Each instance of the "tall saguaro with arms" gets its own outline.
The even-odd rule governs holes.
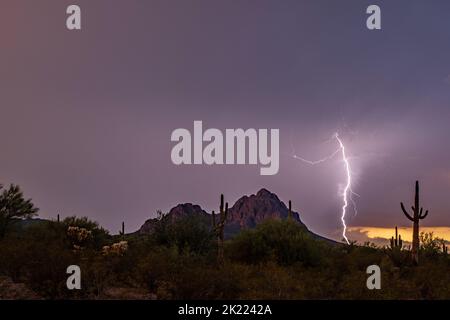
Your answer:
[[[415,190],[415,197],[414,206],[411,207],[412,211],[412,215],[409,214],[405,208],[403,203],[401,201],[401,207],[403,212],[407,218],[413,222],[413,231],[412,252],[412,256],[414,264],[418,264],[419,256],[419,224],[420,220],[425,218],[428,214],[428,209],[424,213],[422,207],[420,207],[419,192],[419,181],[416,181]]]
[[[218,254],[217,259],[219,263],[223,263],[224,257],[224,251],[223,247],[224,237],[224,230],[228,213],[228,203],[225,203],[225,208],[224,205],[224,197],[221,193],[220,208],[219,207],[220,212],[219,221],[216,221],[216,216],[214,211],[212,211],[213,230],[217,238]]]

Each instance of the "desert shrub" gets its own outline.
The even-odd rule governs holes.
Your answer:
[[[359,270],[364,272],[367,266],[375,264],[379,265],[382,258],[382,252],[379,250],[370,246],[356,246],[348,255],[347,264],[350,269],[354,269]]]
[[[43,221],[32,225],[23,231],[10,234],[0,242],[0,273],[9,276],[16,282],[25,282],[27,286],[45,298],[59,299],[66,298],[82,298],[99,291],[99,279],[109,275],[107,271],[109,266],[103,261],[95,263],[95,269],[90,267],[97,257],[101,257],[101,253],[96,251],[92,242],[92,249],[88,246],[79,251],[73,250],[71,238],[67,235],[67,224],[51,221]],[[78,265],[82,268],[82,284],[83,290],[77,290],[71,291],[67,289],[66,284],[67,277],[66,270],[68,266],[73,264]],[[79,222],[74,218],[70,223]],[[90,222],[82,218],[81,222]],[[84,224],[87,228],[91,226]]]
[[[197,253],[206,253],[212,249],[213,235],[208,225],[199,217],[192,216],[186,217],[173,222],[164,217],[157,223],[152,237],[157,245],[164,245],[168,247],[174,246],[181,251],[191,251]]]
[[[233,239],[229,245],[230,257],[235,260],[250,263],[258,263],[273,259],[277,262],[283,265],[288,265],[299,262],[306,266],[315,266],[321,264],[321,254],[322,244],[318,241],[312,238],[304,227],[294,222],[286,220],[268,220],[252,230],[246,230]]]
[[[97,224],[86,219],[71,218],[62,223],[40,221],[16,232],[8,232],[0,242],[0,275],[6,275],[16,282],[22,282],[43,298],[60,299],[101,298],[112,288],[135,288],[156,294],[158,299],[395,299],[450,299],[450,256],[440,253],[440,240],[431,235],[422,237],[421,257],[418,267],[411,264],[409,251],[353,245],[334,245],[312,238],[302,226],[290,221],[268,221],[225,242],[226,259],[222,265],[217,263],[214,240],[207,224],[203,221],[181,219],[173,225],[162,223],[151,236],[133,235],[110,237]],[[73,250],[73,240],[66,233],[69,225],[93,231],[90,242],[80,250]],[[72,264],[80,265],[82,272],[82,290],[69,291],[66,287],[66,267]],[[382,290],[366,290],[366,267],[372,264],[380,265],[382,272]],[[104,254],[101,245],[110,245],[126,241],[127,249],[111,250]]]
[[[198,300],[205,299],[237,299],[240,293],[244,288],[241,284],[241,280],[244,276],[242,273],[242,268],[232,264],[224,266],[223,268],[217,268],[211,265],[204,265],[195,263],[195,261],[186,261],[182,269],[178,269],[178,271],[172,279],[172,299],[194,299]]]
[[[29,261],[29,257],[32,252],[32,244],[24,242],[23,240],[6,236],[0,243],[0,273],[7,276],[11,277],[13,281],[17,282],[21,280],[26,273],[27,265]]]
[[[167,275],[156,291],[158,296],[161,296],[162,290],[166,294],[166,298],[175,299],[235,299],[241,290],[240,283],[242,276],[238,270],[231,265],[223,268],[217,268],[210,264],[200,263],[198,257],[186,256],[183,258],[179,259],[177,266],[171,274]]]
[[[48,244],[44,245],[39,244],[35,244],[29,257],[30,261],[27,267],[27,282],[31,288],[44,297],[49,298],[62,298],[70,296],[70,291],[67,289],[66,284],[67,277],[66,270],[69,265],[75,264],[79,264],[77,257],[72,252],[65,250],[58,244]]]
[[[269,262],[251,266],[244,275],[242,282],[242,286],[246,289],[240,294],[239,298],[244,299],[260,299],[264,300],[269,299],[300,299],[305,298],[305,286],[301,279],[293,268],[287,268],[279,265],[273,261],[269,261]]]
[[[114,265],[116,261],[112,261],[108,258],[94,251],[84,251],[80,260],[79,265],[82,271],[82,279],[81,283],[83,290],[81,290],[84,297],[96,299],[102,296],[106,288],[121,284],[118,279],[127,275],[132,271],[130,270],[122,270]]]
[[[32,289],[39,293],[41,296],[49,298],[62,298],[68,291],[65,284],[67,276],[66,271],[67,266],[77,263],[77,257],[69,250],[67,250],[67,244],[63,229],[53,222],[45,222],[31,227],[24,233],[19,236],[16,235],[5,238],[0,244],[0,255],[2,258],[0,264],[0,272],[10,276],[15,281],[23,281]]]
[[[88,219],[87,217],[80,217],[72,216],[66,218],[62,221],[62,225],[65,226],[67,235],[71,241],[72,245],[83,247],[87,247],[97,249],[101,249],[110,239],[109,233],[96,222]]]
[[[35,262],[38,255],[47,251],[47,247],[51,247],[57,251],[63,250],[67,244],[64,229],[51,222],[43,222],[27,228],[27,232],[10,234],[0,242],[0,255],[3,259],[0,259],[0,271],[7,275],[11,276],[13,280],[19,281],[25,276],[30,274],[32,266]]]
[[[435,237],[434,236],[433,232],[421,232],[420,235],[420,251],[421,255],[428,257],[435,257],[439,255],[442,247],[442,243],[445,243],[445,241],[446,240]]]
[[[191,251],[181,251],[176,247],[158,246],[153,248],[144,255],[137,265],[134,272],[137,282],[144,285],[151,292],[156,293],[158,299],[231,299],[236,298],[241,291],[240,280],[244,276],[243,267],[227,263],[226,266],[218,267],[215,262],[216,260],[204,255],[199,254]]]
[[[391,260],[394,266],[399,268],[412,265],[411,252],[407,250],[403,250],[387,248],[382,251],[391,259]]]
[[[134,272],[139,283],[155,293],[162,282],[167,281],[168,275],[173,272],[177,262],[178,252],[177,248],[170,248],[163,246],[159,246],[146,253],[139,261],[135,268]]]

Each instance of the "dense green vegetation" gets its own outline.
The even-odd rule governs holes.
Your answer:
[[[171,224],[163,218],[151,236],[127,235],[111,236],[97,224],[85,218],[70,217],[62,221],[42,221],[17,232],[11,230],[0,242],[0,274],[25,284],[43,298],[102,298],[105,290],[110,287],[139,288],[159,299],[330,299],[336,298],[351,299],[433,299],[450,298],[450,258],[441,252],[439,242],[428,235],[422,236],[421,261],[420,266],[413,266],[410,262],[410,253],[406,250],[353,245],[347,246],[333,245],[311,238],[304,228],[288,220],[267,221],[255,229],[242,232],[234,238],[225,242],[223,264],[217,261],[217,244],[208,227],[192,218],[186,218]],[[366,287],[366,267],[372,264],[379,264],[382,270],[382,290],[369,291]],[[66,290],[66,267],[72,264],[80,265],[82,272],[82,290]],[[126,240],[128,245],[122,250],[104,252],[101,247]]]

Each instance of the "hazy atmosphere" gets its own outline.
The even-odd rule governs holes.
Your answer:
[[[83,30],[69,33],[64,27],[65,10],[70,1],[41,1],[34,8],[19,0],[4,0],[0,6],[0,184],[17,183],[40,209],[40,218],[53,218],[58,214],[88,216],[116,234],[125,219],[128,232],[136,230],[159,209],[167,211],[178,203],[193,202],[208,211],[217,210],[221,192],[232,205],[242,195],[255,193],[263,187],[275,193],[285,202],[292,200],[294,208],[308,228],[322,235],[340,240],[341,224],[342,189],[346,180],[343,162],[339,156],[314,167],[293,158],[294,154],[313,161],[329,155],[339,147],[331,136],[337,131],[345,144],[351,165],[357,213],[349,207],[348,223],[350,227],[411,227],[400,208],[400,200],[411,206],[415,180],[420,180],[422,205],[431,212],[421,224],[425,227],[443,227],[441,237],[450,234],[450,151],[448,139],[450,135],[450,36],[450,1],[434,1],[434,7],[423,1],[383,1],[383,30],[370,33],[365,26],[367,1],[205,1],[76,1],[83,9]],[[205,128],[280,128],[280,170],[276,176],[260,176],[258,166],[175,166],[171,161],[171,132],[177,128],[192,129],[194,120],[202,120]]]

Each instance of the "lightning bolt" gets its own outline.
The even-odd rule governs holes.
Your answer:
[[[343,196],[344,205],[342,207],[342,212],[341,219],[343,226],[343,232],[342,234],[348,245],[349,241],[346,235],[347,226],[345,220],[346,213],[346,209],[348,205],[348,192],[351,191],[351,176],[350,165],[345,152],[345,147],[340,138],[339,137],[338,132],[337,134],[336,132],[335,137],[339,143],[340,147],[342,151],[342,157],[345,164],[346,173],[347,177],[347,181],[346,185],[344,189]]]
[[[318,160],[312,161],[301,157],[294,154],[293,158],[301,161],[310,165],[316,165],[327,161],[333,158],[339,153],[341,153],[344,164],[346,175],[346,183],[342,195],[343,199],[343,203],[341,211],[341,220],[343,227],[342,235],[348,245],[350,243],[346,235],[347,225],[345,220],[348,206],[350,201],[354,210],[355,216],[357,213],[356,204],[352,196],[353,195],[359,196],[358,194],[352,191],[352,183],[351,170],[350,163],[346,154],[345,147],[337,132],[332,136],[338,142],[339,148],[335,151],[329,155],[325,157]]]

